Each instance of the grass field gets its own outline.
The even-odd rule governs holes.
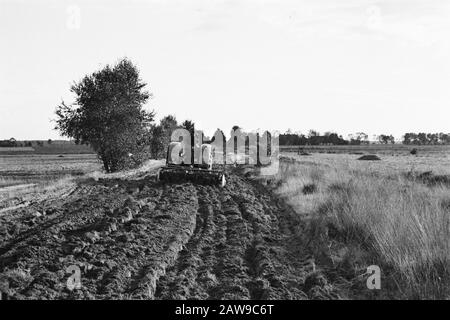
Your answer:
[[[46,141],[41,141],[43,145],[39,145],[33,142],[32,146],[24,147],[0,147],[0,157],[4,155],[23,155],[40,154],[55,155],[64,154],[94,154],[94,151],[89,146],[85,145],[77,145],[73,142],[69,141],[55,141],[50,144]]]
[[[68,182],[71,178],[101,169],[101,166],[95,154],[75,154],[53,155],[22,154],[10,155],[5,155],[0,153],[0,209],[19,202],[23,201],[23,196],[30,198],[34,192],[41,191],[48,187],[53,188],[64,181]]]
[[[291,152],[296,153],[300,152],[319,153],[327,153],[332,154],[336,153],[355,154],[376,154],[396,156],[409,155],[412,149],[417,149],[419,157],[421,155],[427,156],[434,155],[450,154],[450,145],[424,145],[418,146],[414,145],[392,144],[370,144],[368,145],[354,145],[332,146],[280,146],[280,151],[286,153]]]
[[[306,221],[309,231],[306,236],[315,255],[323,258],[328,266],[328,274],[339,274],[339,282],[343,290],[355,290],[355,280],[362,276],[367,266],[374,264],[381,266],[383,292],[377,297],[386,298],[450,298],[450,159],[446,147],[440,148],[433,147],[426,153],[422,147],[418,156],[409,155],[402,150],[392,155],[393,149],[378,151],[382,161],[357,161],[358,155],[346,154],[333,154],[336,148],[307,156],[302,156],[295,153],[285,153],[286,158],[282,161],[279,173],[272,183],[276,186],[276,192],[288,202]],[[367,153],[373,153],[374,149],[359,149]],[[361,292],[367,293],[367,288],[359,288]]]

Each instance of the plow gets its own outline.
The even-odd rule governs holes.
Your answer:
[[[213,151],[210,144],[202,144],[201,147],[200,157],[195,161],[186,161],[186,156],[192,160],[194,157],[191,151],[192,156],[186,155],[181,142],[171,142],[167,148],[166,161],[165,166],[158,171],[157,178],[158,181],[175,183],[180,182],[191,182],[199,184],[216,185],[223,187],[226,185],[226,178],[224,168],[220,169],[213,168]]]

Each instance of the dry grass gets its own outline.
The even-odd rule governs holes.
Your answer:
[[[30,202],[37,202],[41,200],[52,198],[58,198],[68,193],[76,187],[76,179],[70,176],[66,176],[56,179],[41,181],[38,183],[17,185],[0,189],[0,214],[16,208],[29,205]]]
[[[405,174],[411,167],[396,166],[393,160],[375,163],[362,163],[346,156],[340,155],[327,156],[315,155],[307,160],[281,162],[280,172],[276,178],[277,192],[288,200],[295,210],[308,221],[310,242],[325,248],[335,270],[346,273],[348,279],[355,277],[369,264],[379,264],[384,272],[386,288],[392,291],[385,296],[409,298],[450,298],[450,194],[447,186],[438,184],[432,187],[407,178]],[[315,184],[314,193],[305,193],[304,188]]]
[[[150,174],[156,174],[159,168],[164,165],[164,160],[147,160],[141,165],[137,168],[121,171],[114,173],[107,173],[96,171],[84,175],[88,178],[93,178],[94,180],[103,179],[124,179],[135,178],[140,176],[144,176]]]
[[[12,207],[26,203],[31,200],[37,200],[40,196],[44,194],[48,195],[57,194],[72,187],[74,183],[74,178],[81,176],[86,173],[98,170],[101,166],[95,155],[77,155],[79,154],[61,156],[55,155],[2,155],[0,157],[0,210],[4,210],[12,206]]]

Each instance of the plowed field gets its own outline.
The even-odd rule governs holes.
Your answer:
[[[7,288],[10,299],[284,299],[333,298],[337,297],[325,279],[308,277],[314,270],[314,262],[305,251],[301,239],[302,225],[294,213],[259,183],[248,178],[237,170],[229,173],[226,187],[190,184],[166,184],[155,181],[153,175],[131,177],[127,179],[88,179],[78,183],[76,187],[60,197],[33,203],[28,206],[0,213],[0,280]],[[71,274],[66,271],[70,265],[80,268],[80,289],[69,290],[67,283]]]

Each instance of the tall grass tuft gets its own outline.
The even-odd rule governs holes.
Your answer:
[[[330,243],[337,241],[350,247],[357,242],[366,252],[368,266],[375,262],[390,272],[389,278],[396,283],[396,287],[403,297],[414,298],[450,298],[450,189],[443,184],[431,187],[404,177],[403,173],[390,170],[373,170],[367,165],[352,165],[340,163],[323,163],[312,161],[307,161],[282,163],[277,179],[279,187],[276,191],[286,198],[298,213],[303,215],[314,229],[328,230],[326,235]],[[319,193],[305,195],[301,192],[303,187],[312,183],[317,186]],[[331,228],[334,233],[328,232]]]

